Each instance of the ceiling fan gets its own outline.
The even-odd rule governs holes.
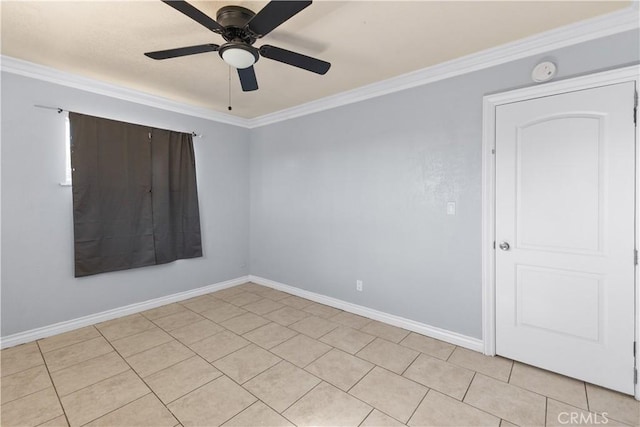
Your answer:
[[[163,2],[214,32],[221,35],[227,41],[221,46],[214,44],[205,44],[145,53],[147,57],[158,60],[216,51],[226,63],[237,69],[243,91],[253,91],[258,89],[257,80],[253,66],[261,56],[267,58],[323,75],[329,70],[331,64],[321,60],[270,45],[263,45],[259,48],[252,46],[255,42],[310,5],[313,1],[295,1],[273,0],[257,13],[240,6],[225,6],[218,10],[214,20],[187,2],[180,0],[162,0]]]

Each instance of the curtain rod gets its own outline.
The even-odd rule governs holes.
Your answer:
[[[34,107],[44,109],[52,110],[56,110],[58,114],[62,113],[63,112],[69,112],[71,111],[58,107],[48,106],[35,104]],[[194,137],[201,138],[203,134],[197,134],[197,133],[193,131],[189,133]]]

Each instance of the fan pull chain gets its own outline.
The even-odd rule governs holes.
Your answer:
[[[229,70],[228,87],[228,110],[231,111],[232,111],[231,100],[231,66],[229,66]]]

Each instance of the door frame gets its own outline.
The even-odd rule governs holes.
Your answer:
[[[509,91],[483,96],[482,180],[482,237],[481,241],[482,265],[482,314],[483,354],[492,356],[496,355],[495,254],[495,144],[496,108],[500,105],[613,84],[631,81],[635,82],[636,91],[640,91],[640,65],[625,67]],[[640,222],[640,174],[637,169],[640,164],[640,150],[636,148],[636,168],[635,185],[636,201],[635,224],[635,247],[640,249],[640,234],[638,230]],[[635,341],[640,345],[640,270],[636,267],[635,274]],[[640,126],[636,126],[635,141],[637,148],[640,140]],[[640,348],[636,352],[635,366],[640,369]],[[640,401],[640,385],[635,383],[635,398]]]

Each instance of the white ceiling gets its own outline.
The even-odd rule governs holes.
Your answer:
[[[430,66],[565,25],[628,7],[630,1],[317,1],[255,44],[271,44],[331,62],[333,66],[324,77],[264,58],[255,65],[259,91],[242,93],[235,69],[231,76],[232,115],[253,118]],[[158,0],[136,1],[4,1],[0,1],[2,54],[186,103],[227,113],[229,90],[229,68],[215,52],[155,62],[144,56],[144,52],[208,43],[223,44],[222,38]],[[224,5],[238,4],[258,12],[267,1],[192,1],[193,5],[215,19],[215,12]]]

